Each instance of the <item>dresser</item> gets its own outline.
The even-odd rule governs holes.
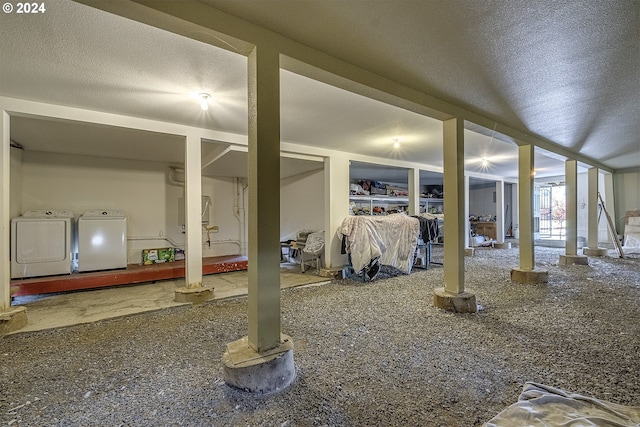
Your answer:
[[[475,225],[476,235],[484,235],[493,240],[497,240],[497,233],[496,222],[473,222],[470,224]]]

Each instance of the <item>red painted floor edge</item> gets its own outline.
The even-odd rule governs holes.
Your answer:
[[[96,288],[128,284],[133,284],[185,277],[185,261],[177,261],[170,263],[147,265],[129,265],[126,269],[94,272],[76,273],[68,275],[11,280],[12,296],[21,296]],[[238,255],[231,256],[211,257],[203,258],[203,275],[245,270],[249,267],[247,257]]]

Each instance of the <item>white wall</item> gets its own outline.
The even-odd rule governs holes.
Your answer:
[[[214,178],[204,177],[202,183],[202,195],[209,195],[212,199],[212,208],[210,212],[209,227],[217,226],[219,231],[210,233],[211,239],[211,247],[206,242],[206,233],[204,237],[203,256],[217,256],[225,254],[239,254],[241,249],[240,243],[240,219],[235,216],[234,207],[236,203],[236,191],[233,178]],[[238,192],[238,198],[244,198],[244,205],[246,208],[248,201],[247,199],[248,193],[241,188],[246,184],[246,180],[240,180],[237,190]],[[245,211],[244,230],[245,241],[247,233],[246,213]],[[238,199],[237,204],[238,208],[242,205]]]
[[[184,247],[185,235],[178,220],[179,199],[184,196],[184,186],[171,184],[168,179],[169,164],[38,152],[22,152],[17,150],[12,166],[12,216],[17,216],[30,209],[70,209],[77,218],[85,211],[91,209],[120,209],[126,211],[128,217],[129,263],[140,263],[142,249],[172,246]],[[240,222],[234,213],[236,201],[236,187],[240,198],[244,198],[244,206],[248,209],[247,192],[242,190],[247,180],[240,180],[240,185],[234,186],[234,178],[218,178],[202,177],[202,194],[212,198],[209,220],[209,226],[218,226],[218,232],[211,232],[211,247],[207,242],[207,233],[203,230],[203,257],[239,254],[241,250]],[[324,226],[324,187],[323,170],[281,180],[281,240],[295,237],[300,229],[322,230]],[[245,239],[248,234],[245,220]],[[242,206],[238,198],[237,207]]]
[[[17,148],[11,147],[10,154],[10,217],[14,217],[19,216],[22,211],[22,166],[23,150]]]
[[[320,231],[324,229],[324,170],[319,170],[308,173],[298,175],[281,180],[281,197],[280,240],[295,239],[297,231],[304,230]],[[348,188],[348,181],[343,184]]]
[[[23,152],[22,173],[21,213],[29,209],[69,209],[78,217],[87,209],[123,209],[128,215],[129,263],[141,262],[141,249],[184,245],[185,236],[178,221],[178,199],[184,195],[183,187],[169,184],[167,177],[169,165],[160,163],[36,152]],[[203,194],[212,197],[213,205],[210,215],[210,225],[217,225],[220,232],[211,234],[212,242],[211,248],[203,242],[203,256],[214,256],[240,253],[239,243],[218,242],[224,240],[239,241],[239,222],[233,214],[233,179],[203,178]],[[203,232],[203,241],[206,241],[206,232]]]
[[[492,184],[485,188],[478,188],[470,189],[469,194],[469,211],[470,215],[480,216],[489,215],[492,217],[496,214],[496,203],[494,202],[495,184]]]
[[[621,174],[614,174],[615,211],[618,218],[611,218],[615,223],[618,234],[622,234],[624,230],[626,211],[640,210],[640,172],[632,172]]]
[[[577,173],[577,187],[576,191],[577,197],[577,234],[578,238],[584,238],[583,244],[587,247],[588,239],[588,173]]]

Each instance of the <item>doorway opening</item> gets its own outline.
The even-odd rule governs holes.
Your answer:
[[[539,239],[556,240],[565,240],[566,236],[566,202],[565,183],[548,184],[541,185],[538,192],[540,209],[539,234]]]

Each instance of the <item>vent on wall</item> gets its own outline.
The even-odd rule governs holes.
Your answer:
[[[208,225],[210,216],[210,208],[212,204],[212,200],[210,196],[204,196],[203,194],[201,204],[201,214],[202,224]],[[178,222],[180,226],[184,229],[186,224],[185,217],[185,201],[183,196],[178,199]]]

